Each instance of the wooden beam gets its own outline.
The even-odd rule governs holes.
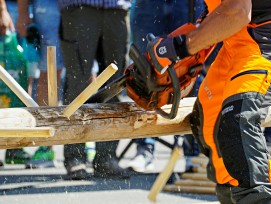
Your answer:
[[[69,119],[62,114],[66,106],[54,107],[24,108],[16,108],[0,109],[0,128],[51,127],[55,129],[55,133],[54,137],[48,138],[0,138],[0,149],[14,148],[32,146],[45,146],[65,144],[81,143],[89,141],[106,141],[133,138],[154,137],[159,136],[191,133],[189,118],[195,98],[187,98],[181,101],[178,116],[173,120],[168,120],[163,118],[153,111],[145,111],[139,108],[133,103],[124,102],[122,103],[88,104],[81,106]],[[170,111],[169,106],[162,108],[166,111]]]

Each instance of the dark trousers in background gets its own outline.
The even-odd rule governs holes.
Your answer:
[[[85,89],[90,82],[91,71],[94,59],[97,59],[100,66],[99,73],[111,63],[116,63],[119,69],[115,75],[110,80],[110,81],[123,74],[126,61],[126,56],[128,41],[128,32],[126,20],[127,20],[127,11],[119,9],[99,9],[88,6],[84,6],[82,7],[78,7],[70,8],[62,12],[62,25],[60,29],[60,34],[62,41],[62,46],[64,61],[67,70],[66,77],[66,81],[64,91],[64,104],[68,104]],[[116,149],[119,141],[112,141],[110,142],[96,142],[96,154],[94,162],[98,163],[111,158],[116,158]],[[69,160],[76,160],[83,163],[86,162],[85,144],[64,145],[64,152],[65,162],[69,162]],[[114,98],[112,102],[117,101],[118,100]]]

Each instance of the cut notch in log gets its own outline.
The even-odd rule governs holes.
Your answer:
[[[112,64],[109,65],[90,85],[81,93],[66,107],[63,113],[65,116],[69,118],[76,110],[86,102],[88,98],[89,98],[109,79],[118,69],[116,65],[112,63]]]

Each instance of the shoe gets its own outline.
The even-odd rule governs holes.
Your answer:
[[[119,166],[117,159],[110,158],[109,160],[105,161],[95,161],[95,159],[93,164],[94,170],[94,177],[103,178],[123,179],[127,179],[130,178],[131,175],[128,169],[124,169]]]
[[[41,146],[36,150],[36,151],[34,155],[32,156],[31,160],[29,160],[26,164],[26,168],[29,169],[46,168],[51,168],[55,167],[54,160],[54,152],[52,149],[52,148]]]
[[[87,157],[87,159],[86,164],[87,168],[93,168],[93,164],[92,163],[94,159],[96,152],[95,146],[95,142],[89,142],[85,143],[85,150]]]
[[[70,180],[82,180],[86,179],[90,177],[90,175],[86,170],[86,165],[84,163],[77,159],[73,159],[73,160],[66,162],[64,162],[65,167],[67,171],[67,178]]]
[[[0,167],[3,167],[4,165],[4,164],[1,160],[0,162]]]
[[[153,158],[154,160],[153,151],[150,151],[147,147],[143,146],[144,147],[138,146],[138,150],[136,156],[128,163],[128,167],[134,171],[140,173],[149,172],[153,171],[155,167],[154,168]]]
[[[17,149],[8,149],[6,150],[5,159],[5,163],[8,164],[24,164],[31,158],[30,154],[29,154],[26,152],[21,148]]]

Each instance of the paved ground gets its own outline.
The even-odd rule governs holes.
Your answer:
[[[158,174],[164,167],[170,155],[170,150],[157,142],[156,149],[155,170],[149,173],[140,175],[134,175],[128,180],[99,179],[94,177],[83,181],[71,181],[66,179],[66,172],[63,165],[63,146],[53,146],[56,153],[56,168],[46,169],[26,170],[23,165],[6,165],[0,169],[0,204],[46,204],[50,203],[55,204],[72,204],[77,203],[83,204],[87,203],[108,204],[146,204],[150,203],[147,198],[150,189]],[[169,193],[161,192],[157,198],[157,204],[171,204],[180,203],[184,204],[209,203],[218,203],[216,197],[212,195],[183,194],[177,193]],[[121,160],[121,166],[125,167],[130,158],[135,154],[135,146],[132,146],[130,150],[126,154],[125,158]],[[182,172],[184,169],[184,160],[180,159],[175,168],[175,172]],[[118,150],[118,154],[122,150],[129,141],[127,140],[121,140]],[[5,150],[0,150],[0,159],[4,159]],[[25,148],[28,152],[33,153],[36,148]],[[170,143],[172,140],[172,136],[165,137]],[[92,170],[90,166],[88,170],[91,174]]]

